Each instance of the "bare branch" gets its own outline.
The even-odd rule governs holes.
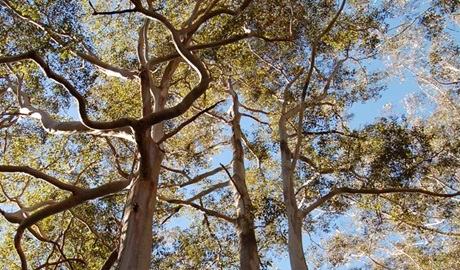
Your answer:
[[[104,130],[111,129],[115,129],[119,128],[133,125],[133,119],[123,118],[115,121],[109,122],[99,122],[91,121],[87,115],[86,106],[86,100],[75,88],[68,80],[52,71],[48,64],[33,50],[28,52],[14,56],[2,57],[0,59],[0,63],[11,63],[29,59],[34,61],[38,65],[39,65],[46,76],[62,86],[67,89],[70,94],[77,99],[78,105],[78,110],[80,117],[82,121],[88,128],[95,129],[100,129]]]
[[[148,59],[147,50],[148,52],[148,44],[147,31],[149,24],[150,20],[146,19],[144,19],[144,23],[142,27],[140,28],[137,49],[137,53],[138,59],[142,67],[145,67],[147,63]]]
[[[345,5],[346,1],[347,0],[343,0],[341,5],[333,18],[329,23],[328,25],[323,31],[317,38],[316,40],[318,41],[330,31],[336,22],[342,11]]]
[[[259,158],[256,154],[252,145],[245,135],[242,133],[240,134],[242,135],[241,137],[244,143],[249,151],[255,158],[257,162],[257,166],[260,170],[261,168],[260,160]]]
[[[224,166],[221,164],[220,163],[221,167],[218,167],[212,170],[194,177],[194,178],[190,180],[187,182],[180,184],[179,187],[184,187],[193,184],[197,183],[200,181],[220,172],[228,167],[232,166],[230,165]]]
[[[84,218],[71,209],[69,209],[70,212],[72,216],[85,225],[91,232],[93,234],[101,241],[103,245],[109,249],[109,250],[113,248],[112,246],[107,243],[104,239]]]
[[[116,261],[118,256],[118,250],[116,249],[112,251],[110,255],[107,259],[104,264],[101,268],[100,270],[110,270]]]
[[[241,116],[244,116],[252,119],[257,122],[261,124],[268,125],[269,125],[269,123],[261,120],[254,116],[249,114],[243,113],[241,113]]]
[[[182,24],[182,28],[186,27],[190,27],[193,22],[197,17],[200,13],[200,6],[203,2],[203,0],[197,0],[194,7],[192,12],[189,18]]]
[[[183,99],[180,103],[170,108],[155,112],[149,115],[144,117],[139,121],[139,125],[145,127],[150,126],[163,121],[174,118],[181,115],[187,111],[192,105],[207,89],[210,82],[210,78],[207,70],[201,61],[189,51],[182,42],[180,34],[166,18],[154,11],[143,8],[140,1],[131,1],[135,4],[135,9],[148,18],[159,22],[163,24],[171,34],[174,45],[177,51],[186,62],[196,71],[199,76],[199,82]]]
[[[241,191],[240,191],[238,186],[236,182],[234,180],[227,168],[222,164],[220,164],[223,169],[224,169],[228,176],[231,181],[235,187],[239,195],[243,195]]]
[[[301,95],[300,104],[301,108],[305,108],[305,102],[306,94],[310,84],[312,76],[313,71],[315,66],[315,62],[318,44],[322,37],[330,31],[340,15],[345,5],[346,1],[347,0],[343,0],[341,5],[339,9],[335,15],[326,28],[322,32],[314,41],[312,47],[312,51],[310,59],[310,66],[302,91]],[[298,132],[297,137],[297,141],[294,152],[292,164],[295,166],[299,157],[300,153],[300,148],[302,140],[301,134],[300,130],[302,130],[304,110],[303,109],[298,112],[298,123],[297,128]],[[320,102],[326,97],[327,93],[327,87],[325,87],[322,95],[321,95],[315,99],[316,102]],[[291,178],[294,173],[294,169],[291,172]],[[332,78],[331,76],[328,80],[328,84]],[[339,68],[337,64],[336,69]]]
[[[4,210],[0,209],[0,214],[2,214],[8,222],[15,224],[18,224],[25,218],[22,211],[18,211],[11,213],[5,212]]]
[[[129,179],[130,175],[130,174],[124,171],[120,164],[119,156],[116,149],[113,145],[110,139],[106,138],[106,141],[114,157],[114,160],[117,171],[123,178],[128,179]]]
[[[21,245],[21,240],[25,230],[26,229],[47,217],[69,209],[81,204],[87,201],[120,191],[129,185],[130,181],[117,181],[102,185],[98,187],[90,189],[82,189],[72,196],[60,202],[44,207],[21,221],[14,239],[14,244],[18,254],[20,255],[22,269],[27,269],[27,260]]]
[[[332,130],[316,131],[304,131],[301,133],[305,136],[313,135],[316,136],[325,135],[336,134],[341,135],[346,137],[350,137],[358,139],[362,139],[363,137],[349,133],[333,129]],[[289,137],[294,137],[297,135],[295,134],[290,134]]]
[[[0,213],[5,217],[5,219],[11,223],[14,223],[19,224],[27,217],[26,213],[29,213],[38,209],[44,206],[49,205],[56,203],[55,201],[51,200],[45,200],[47,201],[42,201],[30,207],[23,207],[19,204],[21,208],[17,211],[10,213],[4,211],[0,209]]]
[[[364,194],[375,195],[391,193],[416,193],[430,196],[446,198],[450,198],[455,197],[460,195],[460,191],[458,192],[448,194],[444,193],[439,193],[422,189],[416,188],[398,188],[376,189],[355,189],[345,187],[341,188],[337,188],[329,192],[329,193],[315,201],[315,202],[308,207],[302,211],[302,217],[304,217],[312,211],[326,202],[332,198],[337,195],[346,194]]]
[[[249,38],[259,38],[269,42],[278,41],[289,41],[285,39],[276,39],[270,40],[262,35],[257,34],[253,33],[246,33],[242,34],[235,35],[226,39],[222,39],[212,42],[202,44],[198,44],[192,45],[185,47],[189,50],[194,52],[199,50],[215,48],[219,47],[238,42],[238,41]],[[179,53],[174,53],[168,55],[162,56],[149,60],[147,65],[150,70],[154,66],[164,62],[172,60],[181,56]]]
[[[190,202],[191,202],[195,200],[200,199],[205,196],[209,194],[218,189],[220,189],[228,186],[230,182],[228,181],[220,183],[219,183],[212,186],[203,191],[200,192],[194,196],[186,200]]]
[[[223,100],[221,100],[213,105],[201,111],[192,117],[181,124],[176,128],[172,131],[165,135],[156,143],[159,144],[160,144],[169,138],[175,135],[179,132],[186,126],[195,120],[201,115],[211,110],[221,103],[225,101]]]
[[[27,166],[16,166],[4,165],[0,165],[0,172],[8,172],[12,173],[16,172],[21,173],[25,173],[37,178],[44,180],[60,189],[65,190],[71,192],[75,194],[83,190],[83,189],[73,185],[67,184],[59,180],[40,171],[29,167]]]
[[[228,120],[223,117],[222,116],[217,114],[210,111],[204,113],[206,114],[206,115],[212,118],[225,124],[229,123],[228,122]],[[192,108],[194,110],[199,112],[203,110],[197,106],[193,105]]]
[[[227,221],[233,224],[237,224],[235,219],[225,215],[213,210],[208,209],[199,205],[195,203],[183,200],[173,199],[169,199],[159,196],[159,199],[174,204],[184,205],[189,206],[203,212],[204,213],[208,215],[216,217]]]
[[[261,113],[266,115],[270,115],[268,114],[270,113],[262,110],[251,108],[240,103],[240,106],[244,108],[246,110],[251,111],[257,113]]]
[[[171,172],[183,175],[188,181],[192,181],[192,178],[182,169],[177,169],[168,167],[164,165],[160,166],[164,169],[165,169]],[[163,187],[171,187],[170,185],[166,185]],[[178,186],[176,185],[171,185],[174,186]]]
[[[12,82],[8,80],[9,88],[17,97],[20,107],[20,114],[26,116],[39,120],[45,131],[51,134],[71,135],[74,134],[88,134],[98,136],[117,137],[129,140],[130,141],[134,141],[132,131],[129,127],[125,127],[111,130],[103,130],[105,131],[91,129],[89,128],[79,121],[68,121],[62,122],[54,120],[48,112],[34,107],[31,104],[29,96],[21,90],[22,78],[18,78],[18,82],[15,87]]]
[[[203,44],[199,44],[188,46],[187,49],[191,51],[195,51],[205,49],[214,48],[227,45],[233,43],[234,43],[246,38],[252,37],[252,35],[250,34],[242,34],[238,35],[235,35],[229,38]],[[150,69],[154,66],[161,63],[172,60],[181,56],[180,55],[179,53],[174,53],[167,55],[151,59],[147,65]]]
[[[173,213],[171,213],[159,224],[163,225],[171,218],[182,209],[182,207],[184,206],[180,205],[176,207],[175,207],[172,212]]]
[[[48,262],[41,265],[34,269],[37,270],[45,268],[48,268],[49,266],[58,265],[64,263],[70,263],[72,261],[80,263],[84,265],[86,265],[86,262],[81,259],[77,258],[65,258],[67,259],[57,261],[55,262],[48,263],[50,262]]]
[[[226,8],[217,9],[212,11],[210,11],[205,14],[196,20],[196,22],[194,23],[189,27],[182,30],[181,29],[181,33],[189,33],[194,32],[202,25],[207,21],[213,18],[214,17],[225,14],[237,17],[240,14],[248,7],[252,0],[245,0],[237,9],[233,10]]]

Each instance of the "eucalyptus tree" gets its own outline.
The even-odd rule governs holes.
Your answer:
[[[68,161],[71,174],[62,178],[67,168],[61,164],[62,173],[58,173],[49,165],[59,162],[58,151],[50,162],[37,156],[34,163],[26,145],[35,141],[23,141],[24,155],[18,150],[5,151],[4,161],[21,165],[2,165],[1,170],[5,173],[22,173],[44,180],[58,189],[52,199],[35,202],[22,195],[34,190],[45,189],[27,178],[21,193],[13,196],[8,188],[20,185],[20,181],[11,180],[4,184],[4,196],[20,209],[14,212],[1,211],[8,221],[19,224],[14,241],[23,269],[28,268],[28,259],[22,247],[22,239],[27,229],[37,240],[54,245],[48,257],[31,259],[34,264],[44,266],[65,263],[71,268],[76,264],[85,262],[77,247],[73,250],[65,245],[66,231],[52,238],[39,225],[47,218],[60,213],[74,215],[71,220],[80,218],[99,239],[98,222],[91,224],[86,217],[92,215],[89,211],[84,215],[73,214],[72,209],[90,200],[106,197],[127,190],[128,194],[122,216],[116,212],[113,218],[117,220],[120,239],[106,245],[112,251],[103,268],[111,267],[116,261],[119,269],[149,269],[151,254],[153,217],[157,205],[158,183],[164,157],[180,149],[179,144],[168,152],[165,140],[177,134],[189,123],[208,110],[199,109],[219,95],[210,94],[201,103],[197,101],[211,85],[210,72],[197,54],[200,49],[222,46],[255,35],[241,34],[199,44],[192,40],[210,36],[199,27],[216,20],[229,25],[249,5],[248,1],[229,7],[220,3],[184,3],[168,6],[144,5],[140,2],[122,3],[118,10],[106,12],[98,10],[116,8],[102,3],[83,5],[62,1],[29,3],[12,1],[2,1],[2,16],[6,22],[2,30],[6,37],[2,45],[3,82],[5,99],[11,103],[5,110],[5,127],[15,120],[19,127],[32,124],[23,118],[37,119],[47,133],[55,135],[84,134],[85,141],[65,141],[54,147],[78,153],[82,145],[90,147],[80,164]],[[188,140],[188,153],[198,163],[186,166],[198,168],[208,165],[206,161],[201,161],[192,148],[205,148],[201,160],[214,153],[207,140],[212,129],[203,129],[202,139]],[[75,98],[79,121],[68,121],[61,113],[71,105],[71,97]],[[193,117],[175,123],[166,121],[184,115],[192,106],[200,112]],[[90,144],[88,135],[106,137],[104,146]],[[105,200],[96,206],[107,210],[113,206]],[[102,171],[94,176],[86,173],[89,168]],[[258,258],[251,256],[253,267],[258,267]],[[67,252],[75,253],[75,259],[67,258]],[[170,164],[181,164],[181,159],[175,159]],[[71,192],[71,196],[60,195],[61,191]],[[217,18],[223,15],[229,15],[224,21]],[[8,134],[7,139],[17,143],[12,136]],[[46,95],[52,98],[48,105]],[[115,160],[110,161],[111,151]],[[132,28],[120,27],[131,24]],[[159,12],[163,9],[167,17]],[[172,10],[183,10],[182,14]],[[107,42],[107,38],[112,38],[113,42]],[[24,39],[13,38],[22,35]],[[196,129],[201,124],[194,123]],[[49,150],[46,144],[41,147]],[[113,170],[108,174],[101,172]],[[38,232],[33,226],[39,226]]]
[[[380,268],[392,260],[398,252],[385,246],[386,254],[377,243],[387,240],[388,235],[409,236],[414,227],[421,231],[412,238],[412,243],[417,242],[417,237],[425,237],[424,233],[456,237],[456,220],[451,212],[456,210],[456,200],[438,198],[452,198],[459,195],[456,182],[458,170],[455,162],[449,164],[439,160],[438,155],[457,156],[451,147],[440,149],[434,146],[440,144],[437,138],[444,137],[442,129],[435,133],[424,131],[424,127],[412,127],[404,122],[383,120],[358,132],[351,131],[347,124],[347,117],[344,108],[359,100],[366,100],[382,92],[382,83],[388,82],[387,76],[392,75],[397,78],[406,69],[412,72],[425,88],[429,86],[455,105],[455,93],[448,89],[458,88],[458,80],[452,71],[457,69],[458,63],[458,41],[452,37],[458,29],[458,2],[437,2],[428,6],[412,1],[393,6],[383,1],[383,10],[366,4],[350,3],[346,11],[337,5],[329,23],[318,29],[309,44],[310,52],[309,65],[302,85],[295,87],[299,79],[294,73],[285,85],[285,98],[278,128],[280,143],[284,195],[289,224],[289,242],[291,266],[297,269],[307,269],[302,247],[302,223],[306,232],[312,233],[320,228],[341,230],[346,235],[350,234],[345,228],[333,224],[339,220],[348,220],[347,215],[352,215],[356,228],[364,227],[353,232],[349,238],[340,234],[334,235],[328,243],[331,253],[319,252],[325,259],[316,259],[317,266],[335,267],[358,260]],[[389,70],[376,70],[368,65],[371,59],[377,59],[389,65]],[[449,229],[434,229],[424,225],[436,220],[445,220]],[[315,222],[311,213],[322,208],[331,213]],[[382,224],[382,212],[388,215],[385,232],[371,221],[380,220],[376,224]],[[290,106],[286,106],[289,94],[296,91],[299,100]],[[387,17],[397,20],[400,25],[390,29],[384,22]],[[429,256],[431,249],[423,244],[418,257]],[[377,235],[376,240],[371,242],[363,241],[371,231]],[[444,175],[435,178],[444,180],[440,183],[433,183],[433,176],[440,172]],[[361,214],[367,222],[364,226],[356,221]],[[321,70],[330,58],[331,63],[326,70]],[[432,268],[439,263],[430,264],[424,259],[427,267]],[[398,230],[402,222],[411,226]],[[411,198],[413,193],[419,194],[416,202]],[[406,18],[397,17],[401,9]],[[378,255],[384,259],[386,263],[379,263]],[[296,183],[298,178],[305,179],[302,184]],[[365,243],[360,251],[357,243]],[[388,268],[401,266],[389,263]],[[434,209],[420,204],[435,205]],[[375,214],[367,212],[370,208],[375,210]],[[376,206],[368,200],[376,200]],[[395,228],[395,220],[401,223]],[[336,33],[339,28],[347,30]],[[438,167],[432,172],[429,167]],[[392,213],[396,208],[400,214]],[[400,235],[391,233],[403,231]],[[357,213],[360,208],[366,211]],[[353,234],[362,234],[361,238]]]
[[[348,126],[349,108],[355,103],[378,97],[398,65],[385,70],[376,68],[374,63],[391,58],[404,64],[410,38],[422,34],[430,44],[431,57],[421,56],[422,62],[406,62],[413,67],[433,67],[430,73],[417,74],[440,87],[456,87],[454,52],[457,41],[438,31],[439,25],[454,26],[458,17],[458,2],[436,1],[426,7],[415,0],[398,7],[386,1],[367,3],[356,1],[161,1],[91,1],[80,3],[69,1],[22,1],[0,0],[0,10],[2,39],[0,60],[2,156],[0,184],[3,222],[11,224],[2,233],[2,266],[45,268],[56,266],[72,269],[139,269],[268,268],[271,262],[287,245],[292,269],[306,269],[308,264],[322,266],[346,264],[349,252],[366,264],[391,267],[391,252],[379,253],[385,245],[369,241],[355,244],[370,232],[380,241],[386,240],[393,232],[414,242],[428,231],[450,242],[456,234],[456,221],[447,215],[456,209],[452,197],[458,196],[456,164],[439,158],[443,154],[457,161],[454,124],[438,134],[442,127],[430,129],[424,121],[417,127],[400,120],[385,119],[356,131]],[[328,236],[324,244],[330,252],[305,251],[304,235],[327,231],[346,219],[347,214],[364,221],[363,230],[349,238],[345,233]],[[425,224],[442,213],[452,228],[435,230]],[[407,247],[415,254],[428,254],[430,248]],[[388,20],[403,22],[394,31],[387,26]],[[411,234],[410,227],[420,229],[421,234]],[[402,18],[399,8],[404,8],[409,15]],[[443,250],[444,257],[452,256],[452,252]]]

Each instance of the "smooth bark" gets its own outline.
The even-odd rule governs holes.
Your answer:
[[[234,116],[232,121],[233,135],[232,141],[233,145],[233,171],[232,180],[235,186],[236,192],[235,197],[235,201],[237,209],[237,217],[236,228],[239,241],[239,247],[240,269],[247,270],[255,270],[260,268],[260,263],[254,227],[253,208],[246,183],[244,160],[244,154],[242,142],[242,133],[240,124],[241,114],[239,111],[239,103],[237,94],[232,88],[231,80],[229,83],[229,90],[233,99],[233,112]]]
[[[288,222],[288,247],[291,269],[302,270],[308,269],[305,259],[302,243],[302,239],[301,214],[296,201],[292,175],[293,166],[291,159],[292,155],[287,142],[288,138],[286,130],[286,115],[282,115],[279,121],[280,149],[281,151],[281,176],[283,183],[283,195]]]
[[[145,128],[141,126],[136,132],[135,136],[138,149],[140,156],[139,175],[133,182],[129,192],[123,216],[121,242],[119,257],[118,269],[123,270],[131,269],[141,270],[150,268],[150,264],[152,251],[152,233],[153,217],[155,210],[159,177],[162,162],[164,155],[160,145],[155,142],[164,137],[163,123],[159,123],[152,127],[148,126]],[[141,82],[140,90],[143,103],[142,115],[149,115],[153,112],[151,89],[153,89],[152,82],[148,72],[142,72],[140,76]],[[165,102],[161,95],[154,95],[158,98],[155,101],[155,110],[163,110]],[[154,91],[167,91],[167,89],[162,89],[154,88]]]

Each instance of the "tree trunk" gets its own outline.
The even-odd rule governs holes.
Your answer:
[[[244,153],[242,143],[242,133],[240,125],[241,115],[238,109],[239,107],[239,101],[236,93],[232,88],[231,80],[229,83],[229,90],[233,98],[233,109],[234,117],[232,121],[233,131],[233,136],[232,140],[234,149],[233,154],[233,173],[232,180],[236,190],[235,199],[237,210],[237,219],[236,228],[239,240],[240,269],[245,270],[256,270],[260,268],[260,262],[254,228],[253,208],[248,191],[245,179]]]
[[[124,212],[121,242],[118,264],[118,269],[123,270],[131,269],[136,270],[146,270],[150,269],[150,265],[152,250],[152,222],[156,204],[157,191],[160,168],[163,157],[162,151],[155,145],[151,145],[151,155],[152,161],[148,169],[148,174],[143,176],[141,171],[139,177],[135,179],[129,192],[127,201]]]
[[[150,266],[152,243],[152,222],[155,205],[156,189],[154,181],[149,181],[138,178],[134,181],[132,188],[129,193],[127,202],[124,213],[120,251],[119,256],[118,269],[123,270],[131,269],[148,270]]]
[[[285,201],[288,218],[288,247],[291,269],[298,270],[307,270],[308,268],[306,263],[305,256],[302,243],[302,229],[301,225],[300,212],[297,208],[297,205],[292,205],[292,199],[285,195]]]
[[[286,117],[284,114],[280,119],[279,124],[280,146],[282,167],[281,176],[283,183],[283,195],[286,208],[288,223],[288,247],[291,269],[298,270],[307,270],[308,268],[305,259],[302,242],[302,229],[301,225],[302,223],[300,210],[298,208],[295,194],[293,181],[292,177],[295,164],[292,164],[291,157],[291,152],[288,145],[287,138],[288,138],[286,130]]]
[[[237,223],[237,232],[239,240],[240,269],[245,270],[255,270],[259,269],[260,260],[259,258],[256,239],[254,229],[253,218],[240,218]]]
[[[138,177],[133,182],[129,192],[128,197],[123,216],[120,251],[118,258],[118,264],[117,268],[121,270],[149,270],[152,252],[152,235],[153,215],[155,210],[160,170],[164,155],[163,150],[156,142],[164,136],[164,123],[162,122],[152,126],[144,127],[140,126],[135,132],[137,146],[140,157]],[[150,90],[152,86],[148,70],[140,74],[141,84],[141,92],[143,103],[142,115],[146,116],[152,113],[152,98]],[[161,89],[155,87],[155,112],[164,109],[165,99],[160,93],[164,88],[163,94],[168,90],[169,84]]]

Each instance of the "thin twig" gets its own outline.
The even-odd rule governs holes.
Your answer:
[[[237,185],[227,168],[221,163],[220,164],[223,169],[224,169],[231,181],[235,187],[239,195],[243,195],[241,191],[239,189]]]

